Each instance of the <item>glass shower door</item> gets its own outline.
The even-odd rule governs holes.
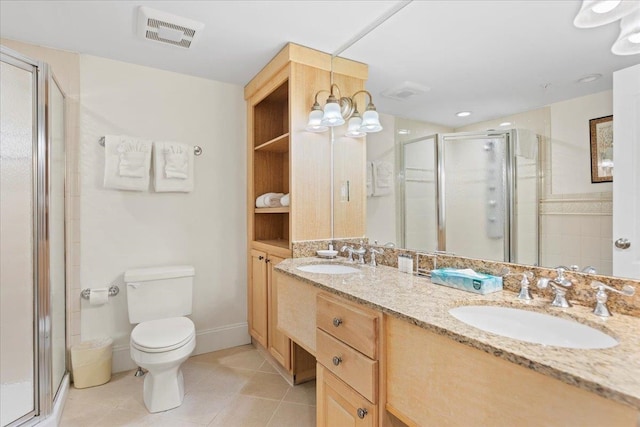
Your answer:
[[[436,135],[405,142],[401,145],[402,154],[402,189],[401,193],[402,213],[401,234],[402,238],[401,247],[426,251],[435,251],[437,247],[436,182],[435,144]]]
[[[508,205],[508,166],[509,142],[507,132],[488,135],[469,135],[459,134],[443,135],[438,144],[439,161],[442,165],[439,184],[440,202],[439,243],[440,249],[470,257],[501,261],[510,260],[509,237],[511,220]]]
[[[36,367],[34,357],[36,348],[35,333],[34,296],[36,228],[34,221],[33,206],[35,182],[34,159],[34,146],[36,139],[34,128],[36,112],[34,87],[36,87],[35,67],[12,58],[2,55],[0,74],[0,290],[0,409],[0,425],[4,426],[19,419],[27,419],[34,416],[36,409],[35,391],[37,387]]]

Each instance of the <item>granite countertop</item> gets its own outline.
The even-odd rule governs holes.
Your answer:
[[[640,410],[640,318],[613,313],[612,317],[604,319],[592,314],[592,307],[576,306],[566,309],[551,307],[549,300],[537,299],[529,302],[518,300],[515,293],[505,291],[484,295],[470,293],[434,284],[427,278],[401,273],[392,267],[348,264],[359,269],[360,273],[334,275],[302,272],[297,266],[318,263],[344,263],[346,259],[327,260],[312,257],[288,259],[275,266],[276,270],[297,278],[321,289],[378,310],[457,341],[612,400],[625,404]],[[590,350],[561,348],[529,343],[492,334],[470,326],[454,318],[448,312],[453,306],[470,305],[496,305],[537,311],[575,320],[608,333],[619,341],[619,345],[611,348]]]

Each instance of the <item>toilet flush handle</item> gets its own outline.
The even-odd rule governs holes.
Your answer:
[[[137,289],[139,285],[139,283],[127,283],[127,287],[130,288]]]

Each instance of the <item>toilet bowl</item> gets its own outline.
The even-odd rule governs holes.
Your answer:
[[[196,343],[194,323],[185,316],[192,313],[192,293],[195,271],[192,266],[169,266],[129,270],[125,272],[124,278],[127,285],[127,298],[130,323],[137,324],[132,331],[130,341],[130,356],[135,363],[148,371],[145,377],[143,394],[145,406],[151,413],[169,410],[181,405],[184,397],[184,381],[180,366],[194,351]]]
[[[185,317],[174,317],[174,318],[154,320],[141,323],[136,326],[132,332],[130,342],[131,356],[135,363],[148,371],[145,377],[143,394],[144,402],[148,410],[153,413],[172,409],[181,405],[184,397],[184,381],[180,366],[189,357],[195,348],[195,328],[193,322]]]

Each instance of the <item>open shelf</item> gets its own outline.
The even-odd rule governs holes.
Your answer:
[[[264,208],[255,208],[254,212],[260,214],[271,214],[284,213],[288,213],[290,212],[290,208],[291,207],[288,206],[284,207]]]
[[[266,151],[270,152],[283,153],[288,152],[289,148],[289,132],[286,133],[255,147],[255,151]]]
[[[259,243],[265,245],[273,246],[289,250],[289,241],[287,240],[283,240],[277,239],[279,240],[257,240],[254,242]]]

